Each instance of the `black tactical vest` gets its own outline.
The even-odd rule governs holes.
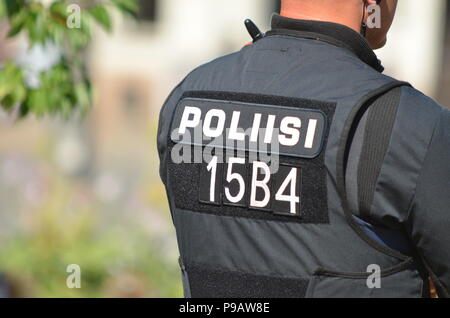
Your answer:
[[[407,84],[381,74],[381,66],[365,41],[354,32],[353,48],[336,32],[316,34],[306,28],[301,31],[290,28],[289,21],[278,22],[275,16],[275,27],[260,40],[236,53],[217,59],[194,70],[170,95],[161,114],[158,140],[161,158],[161,175],[165,183],[178,241],[185,293],[186,297],[423,297],[427,288],[420,266],[412,255],[407,255],[376,240],[364,228],[349,204],[346,189],[346,171],[350,146],[361,118],[374,105],[385,97],[378,115],[366,118],[366,126],[376,122],[385,131],[371,142],[388,143],[399,100],[387,97]],[[378,146],[369,157],[384,157]],[[319,29],[331,27],[327,23]],[[366,173],[370,178],[370,165]],[[368,187],[367,193],[375,190]]]

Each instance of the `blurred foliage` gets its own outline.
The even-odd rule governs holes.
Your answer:
[[[0,248],[0,272],[4,274],[11,285],[12,297],[182,297],[179,270],[177,264],[167,258],[157,239],[153,239],[136,223],[126,224],[114,221],[106,227],[91,202],[87,204],[74,204],[72,196],[75,191],[65,178],[55,181],[44,205],[26,214],[25,229],[2,241]],[[81,289],[69,289],[66,285],[66,280],[69,274],[65,270],[69,264],[78,264],[81,269]]]
[[[51,1],[29,0],[0,0],[0,20],[7,19],[9,26],[8,38],[14,38],[24,34],[29,44],[28,50],[38,46],[54,45],[60,53],[59,61],[49,69],[39,73],[39,87],[31,87],[26,80],[27,75],[22,66],[13,61],[7,61],[0,66],[0,106],[8,112],[18,110],[18,117],[24,117],[31,113],[40,116],[47,114],[61,114],[66,117],[77,110],[81,113],[85,113],[91,103],[92,97],[91,85],[83,63],[83,51],[90,42],[92,33],[92,25],[96,23],[108,32],[112,30],[111,10],[115,9],[124,14],[135,16],[138,9],[137,0],[55,0]]]
[[[106,203],[94,191],[97,174],[68,177],[51,159],[54,143],[49,139],[43,145],[35,144],[35,153],[44,162],[42,175],[29,173],[27,180],[5,189],[12,193],[0,193],[0,197],[11,204],[0,204],[1,211],[14,225],[14,230],[7,233],[0,233],[0,285],[5,279],[15,297],[182,297],[182,292],[179,269],[175,256],[170,253],[175,241],[167,241],[168,234],[159,230],[166,225],[154,215],[146,215],[147,209],[131,216],[126,213],[125,202]],[[0,0],[0,21],[8,20],[8,38],[26,42],[28,46],[27,54],[38,48],[44,49],[49,46],[57,49],[57,58],[48,68],[39,70],[37,85],[30,85],[30,65],[25,65],[18,56],[0,63],[0,108],[23,117],[29,116],[60,115],[67,117],[75,113],[85,113],[92,101],[91,85],[85,68],[84,57],[85,50],[91,39],[93,26],[97,24],[107,32],[113,29],[112,11],[116,10],[122,14],[135,16],[138,9],[137,0]],[[134,184],[135,188],[142,189],[143,194],[137,194],[139,204],[147,204],[155,214],[168,209],[164,189],[153,175],[144,183]],[[81,269],[81,289],[71,289],[66,286],[67,273],[66,269],[69,264],[78,264]],[[39,203],[29,203],[24,196],[24,185],[31,180],[42,182]],[[77,9],[74,4],[80,7],[80,27],[70,27]],[[27,170],[28,164],[22,164],[19,169]],[[132,197],[127,202],[134,202]]]

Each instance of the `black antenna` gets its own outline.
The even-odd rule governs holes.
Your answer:
[[[264,37],[264,35],[255,24],[252,20],[248,19],[247,18],[244,22],[245,25],[248,32],[249,33],[253,40],[253,42],[255,42]]]

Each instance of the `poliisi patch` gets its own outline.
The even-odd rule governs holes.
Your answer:
[[[224,148],[258,152],[262,150],[270,153],[305,158],[315,158],[322,149],[327,121],[326,115],[318,107],[312,108],[299,108],[288,106],[271,105],[196,98],[184,98],[177,104],[171,127],[171,137],[173,142],[204,146],[211,145]]]
[[[312,100],[274,96],[225,92],[198,91],[185,93],[178,104],[172,120],[172,134],[168,142],[168,149],[171,153],[168,165],[168,186],[175,208],[201,213],[287,222],[310,223],[318,224],[329,223],[327,195],[326,174],[324,155],[331,123],[334,115],[336,104]]]

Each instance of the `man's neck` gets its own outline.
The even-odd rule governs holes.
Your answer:
[[[344,1],[336,10],[325,9],[319,10],[316,5],[314,7],[308,2],[303,3],[298,1],[295,5],[286,4],[282,6],[280,14],[282,16],[294,19],[318,21],[323,21],[341,24],[346,26],[354,30],[359,33],[361,32],[362,10],[358,13],[354,6],[346,6]]]

